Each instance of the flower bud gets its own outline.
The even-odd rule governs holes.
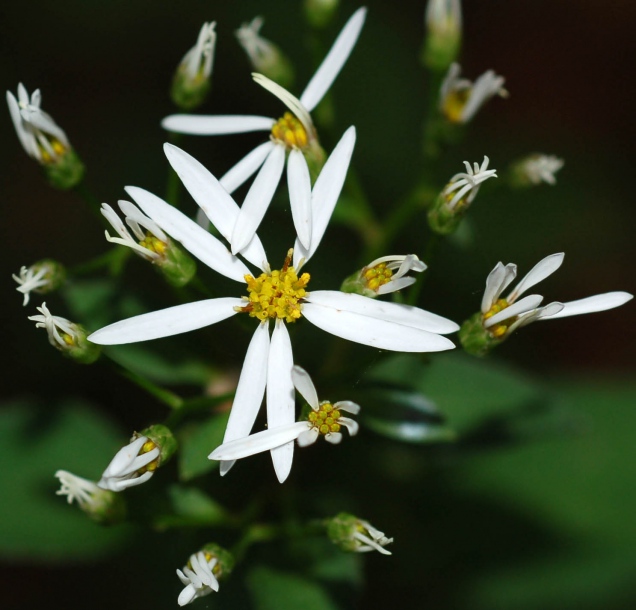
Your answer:
[[[176,569],[178,577],[185,586],[178,598],[178,605],[184,606],[199,598],[219,590],[219,580],[226,578],[232,571],[234,564],[234,559],[230,553],[216,544],[206,544],[202,550],[190,556],[189,560],[183,570]]]
[[[383,547],[393,542],[392,538],[386,538],[383,532],[379,531],[366,521],[358,518],[356,516],[343,512],[329,520],[327,524],[327,533],[332,542],[338,546],[343,550],[349,552],[369,552],[374,550],[386,555],[392,554]]]
[[[340,3],[339,0],[304,0],[303,5],[304,12],[307,22],[313,27],[319,29],[323,28],[329,25],[336,13]]]
[[[478,312],[465,321],[461,326],[458,337],[462,346],[466,352],[476,356],[484,356],[489,353],[492,349],[504,341],[505,337],[495,337],[483,327],[483,318],[482,313]]]
[[[89,364],[97,360],[101,352],[101,347],[87,340],[87,331],[80,325],[61,317],[52,315],[44,302],[41,307],[36,308],[42,315],[30,316],[28,319],[36,322],[36,328],[46,328],[50,344],[60,351],[66,356],[82,364]]]
[[[29,301],[31,291],[40,294],[47,294],[59,288],[65,280],[66,276],[66,271],[63,265],[56,261],[49,259],[44,259],[35,263],[28,268],[24,266],[20,269],[19,275],[12,274],[13,279],[20,285],[15,289],[24,295],[23,306],[27,305]]]
[[[429,0],[425,17],[427,34],[422,51],[422,61],[429,69],[441,72],[446,71],[459,55],[462,33],[462,18],[460,0]]]
[[[341,287],[341,292],[354,293],[372,298],[400,290],[414,283],[416,279],[405,275],[410,271],[423,272],[427,267],[415,254],[409,255],[386,256],[376,259],[359,271],[346,278]]]

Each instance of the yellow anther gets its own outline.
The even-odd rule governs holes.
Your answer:
[[[323,402],[319,407],[317,411],[313,411],[308,415],[308,420],[312,425],[313,428],[323,435],[340,432],[341,426],[339,422],[342,413],[329,402]]]
[[[363,276],[366,281],[366,287],[371,290],[376,291],[383,285],[389,282],[394,272],[383,262],[371,268],[368,268],[363,271]]]
[[[442,108],[444,114],[449,121],[453,123],[461,123],[462,119],[462,113],[467,102],[470,97],[472,89],[468,88],[464,88],[456,91],[451,91],[444,100]]]
[[[151,233],[147,231],[145,238],[139,242],[140,246],[157,254],[163,256],[167,248],[167,244],[156,237]]]
[[[509,327],[515,320],[516,316],[510,318],[496,324],[487,329],[492,336],[496,338],[500,338],[505,335]],[[506,309],[509,305],[506,299],[498,299],[492,306],[483,316],[484,321],[490,318],[496,314]]]
[[[66,146],[59,141],[54,139],[51,143],[53,150],[57,155],[61,155],[65,153],[67,149],[66,150]]]
[[[291,112],[286,112],[275,124],[272,128],[271,135],[273,139],[283,144],[288,148],[293,148],[304,149],[308,144],[308,138],[306,130],[300,121]]]
[[[65,343],[70,346],[74,345],[76,343],[75,342],[74,338],[70,335],[66,333],[61,333],[62,338]]]
[[[334,423],[330,426],[330,432],[335,433],[339,432],[341,427],[340,424]]]
[[[156,444],[151,440],[147,440],[142,446],[139,452],[139,455],[141,455],[149,452],[153,450],[156,446]]]
[[[319,427],[319,432],[324,435],[325,435],[330,432],[329,426],[328,426],[324,424]]]

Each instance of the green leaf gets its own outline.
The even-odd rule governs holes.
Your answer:
[[[53,561],[71,561],[102,556],[113,551],[123,543],[127,531],[123,528],[104,528],[94,523],[75,505],[69,506],[63,497],[56,497],[55,492],[60,486],[54,474],[59,468],[88,479],[97,480],[123,440],[110,423],[85,403],[71,400],[57,410],[48,404],[44,409],[24,401],[5,405],[0,415],[0,487],[3,491],[0,506],[0,556],[32,562]]]
[[[251,570],[247,577],[247,581],[256,610],[338,610],[336,606],[324,589],[314,582],[298,575],[269,568],[269,567],[260,566]]]
[[[200,489],[178,485],[172,485],[168,490],[174,514],[161,516],[155,520],[155,526],[162,530],[170,527],[189,526],[198,526],[202,525],[213,526],[226,523],[229,517],[227,511],[218,503]]]
[[[188,481],[196,477],[209,472],[218,467],[218,461],[208,459],[208,455],[217,447],[222,444],[223,438],[229,417],[229,412],[213,415],[206,421],[193,423],[184,428],[179,437],[180,446],[179,457],[179,472],[181,481]]]

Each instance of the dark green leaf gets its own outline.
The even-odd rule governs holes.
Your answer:
[[[181,480],[187,481],[218,468],[218,462],[214,460],[209,460],[207,456],[222,443],[230,412],[225,413],[212,415],[207,421],[194,423],[185,428],[179,436],[180,445],[179,458],[179,470]]]

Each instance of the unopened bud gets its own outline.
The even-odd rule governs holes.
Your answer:
[[[340,513],[328,521],[327,526],[327,533],[332,542],[338,546],[343,550],[349,552],[369,552],[374,550],[386,555],[392,554],[383,547],[393,542],[393,539],[385,537],[384,533],[376,529],[368,522],[348,513]]]
[[[190,556],[189,560],[182,570],[177,569],[177,575],[185,587],[178,597],[178,605],[184,606],[199,598],[219,590],[219,580],[227,578],[233,569],[234,563],[233,556],[226,550],[215,544],[206,544],[202,550]]]
[[[414,283],[417,279],[406,276],[410,271],[421,272],[425,270],[426,266],[415,254],[410,255],[403,255],[387,256],[376,259],[359,271],[346,278],[341,287],[341,292],[354,293],[373,298],[403,289]]]
[[[337,11],[340,3],[339,0],[304,0],[303,5],[304,12],[308,23],[315,28],[323,28],[330,24]]]
[[[461,45],[462,27],[462,17],[460,0],[429,0],[425,18],[427,30],[427,34],[422,52],[422,62],[430,69],[435,71],[444,72],[458,57]]]

